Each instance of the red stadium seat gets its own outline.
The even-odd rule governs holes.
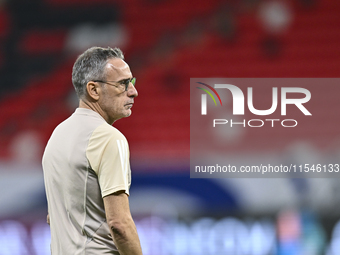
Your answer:
[[[67,31],[63,30],[34,30],[26,33],[20,42],[19,49],[23,54],[32,55],[50,54],[52,53],[57,54],[62,53],[64,48],[64,44],[67,33]]]

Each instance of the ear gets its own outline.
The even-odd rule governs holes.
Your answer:
[[[99,98],[101,87],[98,82],[89,81],[86,86],[87,93],[89,97],[95,101],[98,101],[99,99]]]

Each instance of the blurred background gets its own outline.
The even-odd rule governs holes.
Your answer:
[[[145,255],[221,255],[314,255],[318,254],[335,255],[340,254],[340,180],[334,179],[189,179],[190,78],[229,77],[241,78],[270,77],[340,77],[340,1],[336,0],[142,0],[0,0],[0,234],[0,255],[49,255],[49,227],[45,222],[47,211],[41,164],[43,149],[54,128],[74,111],[78,103],[71,81],[71,69],[78,54],[92,46],[121,47],[135,77],[139,95],[133,108],[132,116],[113,124],[127,136],[130,145],[132,170],[131,208],[139,233]],[[295,132],[277,134],[251,132],[246,128],[229,136],[228,151],[253,153],[263,150],[278,155],[284,150],[283,159],[299,163],[311,158],[320,162],[339,163],[340,149],[338,109],[334,109],[329,96],[336,101],[340,92],[340,86],[334,86],[325,97],[318,91],[320,107],[328,114],[313,120],[323,124],[309,123],[308,128]],[[262,148],[261,141],[272,141]]]

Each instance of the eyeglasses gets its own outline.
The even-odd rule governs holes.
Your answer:
[[[134,85],[135,87],[136,79],[134,76],[133,78],[129,79],[122,80],[117,82],[115,81],[108,81],[94,80],[94,82],[99,82],[109,84],[107,85],[115,86],[115,87],[123,89],[124,88],[124,91],[127,91],[128,89],[129,84],[132,83],[133,87]],[[111,82],[117,83],[120,85],[115,85],[110,83]],[[123,87],[121,86],[125,86]]]

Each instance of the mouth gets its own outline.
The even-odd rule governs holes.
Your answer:
[[[130,108],[132,108],[133,104],[134,103],[129,103],[127,104],[124,105]]]

